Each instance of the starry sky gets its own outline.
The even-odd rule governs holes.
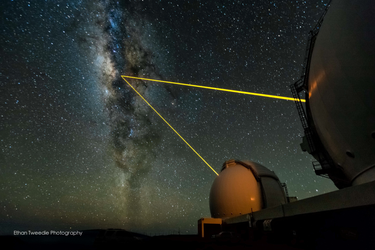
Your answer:
[[[3,13],[0,18],[0,205],[0,234],[10,233],[14,230],[29,230],[120,228],[150,234],[177,233],[197,233],[197,219],[210,216],[208,202],[210,187],[216,175],[186,145],[134,92],[121,78],[121,74],[247,91],[286,96],[291,96],[289,86],[300,78],[308,34],[326,8],[327,1],[316,0],[306,1],[129,1],[81,0],[31,1],[3,0],[0,4]],[[223,163],[228,159],[251,160],[260,163],[272,170],[288,185],[289,195],[302,199],[335,190],[331,181],[315,175],[311,163],[312,157],[300,149],[302,128],[294,102],[134,80],[128,80],[218,173]]]

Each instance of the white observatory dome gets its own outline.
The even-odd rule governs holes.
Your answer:
[[[346,0],[333,1],[319,32],[313,49],[310,69],[308,77],[308,105],[311,112],[311,121],[324,147],[338,169],[342,171],[348,183],[354,185],[364,183],[375,180],[375,56],[375,6],[373,0],[354,1]]]
[[[245,162],[230,160],[224,163],[222,170],[213,182],[210,193],[210,209],[212,217],[217,218],[231,217],[245,214],[257,211],[267,207],[275,206],[286,203],[285,194],[277,176],[271,171],[259,164],[252,162]]]

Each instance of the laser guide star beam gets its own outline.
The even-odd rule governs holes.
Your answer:
[[[276,95],[272,95],[259,93],[243,91],[235,90],[220,88],[206,86],[200,85],[196,85],[183,83],[168,81],[159,80],[139,77],[129,76],[122,75],[122,78],[128,78],[140,80],[156,82],[171,84],[185,86],[199,88],[214,90],[233,93],[250,95],[264,97],[270,98],[277,99],[292,101],[298,101],[305,102],[305,99],[301,99],[289,97],[280,96]]]
[[[126,80],[124,76],[122,76],[122,77],[127,84],[143,99],[146,103],[161,119],[177,134],[187,145],[207,166],[217,175],[219,174],[204,160],[204,158],[185,140],[166,120],[165,120],[163,116],[161,116],[151,104],[147,102],[147,101],[132,85]]]

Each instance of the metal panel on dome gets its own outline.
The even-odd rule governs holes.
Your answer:
[[[280,182],[276,181],[272,178],[266,177],[262,177],[261,181],[261,185],[263,189],[263,195],[264,207],[267,208],[285,204],[287,203],[286,200],[285,194],[281,185]]]

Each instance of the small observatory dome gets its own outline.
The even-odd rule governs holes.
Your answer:
[[[286,203],[286,199],[284,191],[279,179],[274,172],[257,163],[246,161],[229,160],[225,162],[221,171],[214,181],[211,188],[209,200],[211,216],[214,218],[220,218],[237,216],[257,211],[269,207],[271,207]]]

